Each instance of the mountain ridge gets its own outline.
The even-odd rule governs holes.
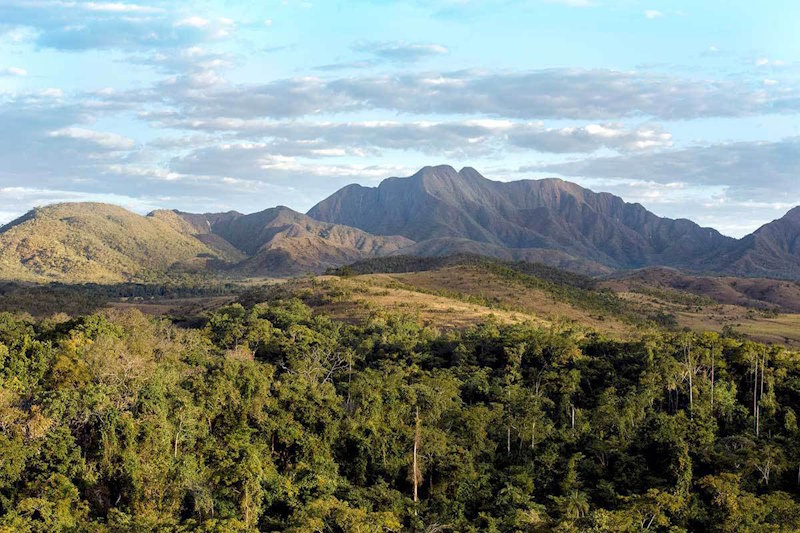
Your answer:
[[[407,238],[395,236],[374,236],[355,228],[318,221],[284,206],[279,206],[246,215],[236,212],[229,212],[220,216],[214,213],[201,215],[181,212],[175,212],[192,223],[195,228],[207,230],[196,235],[217,235],[245,254],[247,258],[231,269],[234,273],[254,275],[265,272],[283,275],[301,272],[313,272],[365,258],[389,253],[414,244]]]
[[[655,264],[686,267],[703,265],[710,253],[736,242],[711,228],[704,228],[687,219],[669,219],[656,216],[639,204],[631,204],[609,193],[597,193],[573,183],[554,178],[503,182],[489,180],[470,167],[457,171],[450,166],[425,167],[409,178],[389,178],[376,187],[344,188],[314,206],[308,213],[312,217],[329,222],[351,225],[376,234],[392,233],[403,235],[419,243],[435,238],[462,238],[512,249],[536,248],[551,249],[599,263],[611,268],[635,268]]]
[[[424,167],[410,177],[389,177],[373,188],[351,183],[328,197],[303,214],[281,205],[246,215],[237,211],[194,213],[162,209],[140,216],[116,206],[89,203],[59,204],[34,209],[0,228],[0,274],[1,278],[31,281],[120,281],[178,272],[210,273],[231,276],[289,276],[306,272],[319,272],[366,258],[397,255],[442,256],[467,253],[518,261],[536,262],[598,277],[616,271],[665,266],[693,273],[800,280],[800,205],[741,239],[728,238],[713,228],[701,227],[690,220],[659,217],[640,205],[606,192],[595,192],[559,178],[504,182],[490,180],[469,166],[460,170],[444,165]]]
[[[34,209],[0,228],[0,279],[31,282],[110,283],[133,281],[139,282],[188,273],[233,276],[287,276],[308,272],[322,272],[327,268],[386,253],[408,246],[413,243],[402,237],[372,236],[360,230],[317,221],[284,207],[269,209],[248,215],[234,212],[201,215],[163,209],[142,216],[110,204],[77,202],[56,204]]]

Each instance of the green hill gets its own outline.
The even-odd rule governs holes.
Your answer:
[[[35,209],[0,229],[0,278],[31,281],[92,282],[104,283],[137,280],[147,280],[165,273],[206,268],[212,263],[231,259],[224,251],[208,246],[192,236],[188,231],[189,225],[174,213],[160,212],[153,216],[141,216],[116,206],[97,203],[64,203]]]

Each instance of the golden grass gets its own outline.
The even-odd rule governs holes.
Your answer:
[[[675,314],[680,327],[685,327],[697,331],[710,331],[721,332],[724,327],[729,326],[735,331],[759,342],[781,344],[794,348],[800,348],[800,314],[783,313],[774,316],[741,306],[725,304],[717,304],[700,306],[675,304],[652,296],[629,292],[618,292],[619,296],[635,303],[642,308],[644,313],[651,313],[661,310]]]
[[[547,323],[561,323],[566,322],[579,324],[584,327],[627,337],[632,331],[632,327],[613,317],[598,315],[556,299],[548,292],[528,287],[483,269],[467,266],[460,266],[431,271],[385,275],[363,276],[377,283],[400,283],[410,287],[436,292],[441,291],[448,295],[452,293],[471,296],[484,301],[493,307],[522,313]]]
[[[423,324],[439,328],[461,328],[487,321],[492,318],[502,323],[517,323],[532,322],[544,326],[550,323],[533,315],[511,310],[498,309],[449,297],[421,292],[412,288],[393,287],[390,280],[382,277],[389,275],[369,275],[343,279],[324,276],[316,279],[347,293],[346,297],[317,306],[318,310],[339,319],[351,321],[362,319],[376,311],[382,311],[415,315]]]

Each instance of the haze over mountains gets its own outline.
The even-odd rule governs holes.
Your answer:
[[[363,258],[400,254],[435,256],[467,252],[509,259],[536,261],[593,275],[652,266],[666,266],[694,272],[800,279],[800,206],[738,241],[688,220],[661,218],[642,207],[607,193],[598,193],[558,179],[500,182],[487,179],[470,167],[457,171],[449,166],[425,167],[409,178],[388,178],[375,188],[350,184],[319,203],[305,215],[282,206],[247,215],[235,212],[198,214],[159,210],[143,217],[114,206],[99,204],[61,204],[34,210],[0,230],[0,275],[3,279],[112,282],[144,279],[160,274],[186,271],[223,273],[239,276],[284,276],[305,272],[319,272]]]

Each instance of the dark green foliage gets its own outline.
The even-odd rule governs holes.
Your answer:
[[[299,300],[274,298],[267,303],[256,303],[258,292],[249,292],[247,305],[233,304],[212,312],[202,329],[183,328],[133,312],[97,314],[59,322],[0,313],[0,531],[506,531],[793,531],[800,528],[798,469],[800,462],[800,356],[792,351],[714,334],[656,332],[638,341],[623,342],[596,335],[581,338],[568,331],[489,323],[461,332],[437,332],[406,316],[376,314],[361,324],[346,325],[315,314]],[[417,442],[417,471],[412,466]]]
[[[485,256],[470,254],[457,254],[441,257],[428,257],[401,255],[365,259],[343,267],[329,270],[329,274],[345,276],[375,273],[400,273],[426,271],[456,266],[469,265],[482,266],[495,265],[502,266],[520,273],[536,277],[549,282],[587,289],[594,287],[596,281],[590,277],[538,263],[523,261],[506,261]]]
[[[242,290],[239,283],[220,281],[201,275],[182,274],[174,276],[171,282],[160,281],[152,284],[138,283],[103,284],[89,283],[79,285],[59,283],[39,284],[28,284],[13,282],[0,282],[0,311],[23,311],[36,316],[49,316],[58,311],[73,315],[91,313],[105,306],[108,302],[117,300],[144,301],[156,298],[161,300],[175,298],[206,297],[235,294]]]
[[[658,326],[661,327],[672,330],[677,329],[679,324],[677,318],[674,313],[670,313],[662,310],[656,313],[654,313],[648,316],[649,320]]]

